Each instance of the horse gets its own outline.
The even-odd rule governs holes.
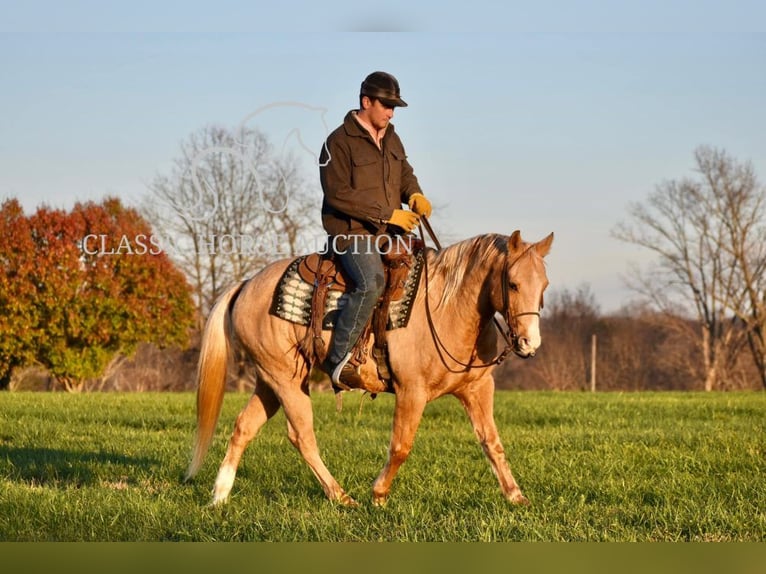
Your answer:
[[[372,486],[373,504],[380,507],[387,502],[394,477],[411,452],[416,432],[427,403],[445,395],[453,395],[461,402],[505,497],[512,504],[528,504],[511,471],[493,416],[494,382],[492,370],[510,352],[525,359],[534,356],[541,343],[540,320],[544,292],[548,284],[543,258],[549,253],[554,233],[535,243],[524,242],[518,229],[510,235],[484,234],[454,244],[442,250],[425,249],[425,265],[407,326],[387,333],[395,406],[387,461]],[[220,414],[229,362],[236,351],[250,361],[256,375],[254,393],[238,416],[214,485],[213,505],[227,503],[242,454],[261,427],[282,407],[287,418],[287,436],[316,476],[327,498],[343,505],[357,505],[328,470],[319,454],[313,424],[313,413],[309,390],[310,363],[298,346],[307,329],[269,313],[275,289],[291,259],[283,259],[265,267],[252,277],[228,289],[213,306],[203,333],[197,372],[197,428],[186,480],[195,477],[209,448]],[[370,383],[369,390],[379,390],[375,361],[367,360],[361,367],[361,376]],[[506,341],[506,349],[498,355],[498,326]],[[332,333],[323,332],[326,345]],[[501,314],[505,327],[496,317]]]

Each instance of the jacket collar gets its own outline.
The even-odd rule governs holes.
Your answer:
[[[351,110],[346,115],[344,119],[344,129],[349,136],[361,137],[369,139],[373,143],[375,143],[373,137],[370,133],[359,121],[356,117],[356,110]],[[382,141],[386,141],[394,131],[394,125],[389,123],[381,140]]]

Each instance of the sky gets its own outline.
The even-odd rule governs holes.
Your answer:
[[[0,200],[16,196],[29,212],[42,203],[67,209],[77,202],[115,195],[136,206],[157,174],[167,173],[185,138],[207,125],[258,127],[278,145],[297,129],[307,147],[318,152],[326,133],[339,125],[347,111],[357,106],[359,85],[368,73],[381,69],[396,75],[408,107],[397,109],[393,121],[424,191],[438,207],[430,222],[447,243],[483,233],[521,231],[526,240],[539,240],[552,231],[557,235],[547,261],[551,289],[590,288],[603,312],[614,312],[633,298],[622,278],[631,263],[646,264],[652,256],[610,236],[632,202],[641,202],[663,181],[694,176],[693,151],[702,144],[722,148],[739,161],[751,161],[762,183],[766,177],[766,34],[752,27],[766,22],[766,10],[754,2],[731,3],[729,10],[718,10],[716,2],[628,2],[622,12],[609,11],[607,2],[552,3],[554,17],[513,11],[514,3],[477,3],[472,11],[428,13],[395,1],[382,9],[358,11],[359,3],[331,12],[287,2],[268,9],[223,2],[215,11],[202,12],[198,2],[132,3],[129,11],[101,2],[65,3],[0,3]],[[318,191],[318,172],[309,153],[301,151],[308,178]]]

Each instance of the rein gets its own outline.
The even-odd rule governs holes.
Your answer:
[[[503,315],[508,327],[507,332],[503,327],[495,315],[493,319],[496,328],[505,341],[505,348],[493,359],[485,363],[473,364],[476,352],[475,346],[469,363],[463,362],[455,357],[446,347],[439,336],[433,321],[429,299],[429,277],[427,261],[428,257],[424,255],[425,294],[425,304],[426,316],[430,331],[441,359],[449,371],[455,373],[464,372],[460,370],[456,370],[447,366],[443,353],[447,355],[450,359],[465,369],[484,368],[502,363],[512,351],[518,339],[514,326],[519,317],[531,315],[540,316],[539,311],[530,311],[512,314],[510,304],[510,287],[508,283],[508,277],[510,270],[533,246],[531,246],[509,264],[507,257],[503,265],[501,285],[503,302]],[[426,216],[421,216],[421,223],[419,229],[421,237],[425,243],[424,227],[434,244],[439,252],[442,248]]]

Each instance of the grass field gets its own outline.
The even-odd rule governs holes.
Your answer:
[[[344,487],[362,504],[357,508],[343,508],[327,501],[313,475],[286,438],[284,417],[279,413],[249,447],[242,462],[228,507],[208,507],[212,485],[235,417],[248,398],[241,394],[227,394],[216,441],[201,472],[192,484],[182,484],[194,427],[194,397],[190,394],[68,394],[0,393],[0,540],[5,541],[213,541],[766,541],[766,393],[696,394],[579,394],[505,391],[496,394],[496,417],[515,476],[532,504],[524,509],[507,505],[458,402],[448,397],[429,404],[412,454],[395,481],[387,507],[372,507],[370,487],[385,460],[394,397],[365,399],[360,413],[360,395],[347,396],[343,412],[336,413],[331,393],[314,396],[317,435],[325,462]]]

